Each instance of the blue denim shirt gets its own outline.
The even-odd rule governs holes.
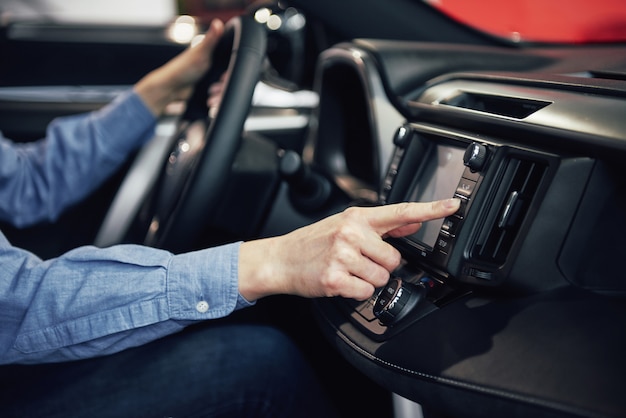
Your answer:
[[[121,245],[103,249],[88,246],[75,249],[55,259],[42,260],[27,251],[12,246],[0,231],[0,363],[32,363],[65,361],[104,355],[142,344],[180,330],[189,323],[226,316],[235,310],[250,305],[238,293],[238,243],[180,255],[138,245]],[[83,115],[60,118],[51,123],[44,139],[35,143],[15,144],[0,136],[0,218],[20,226],[57,218],[64,209],[83,198],[108,177],[131,152],[152,137],[156,120],[136,94],[129,91],[101,110]]]

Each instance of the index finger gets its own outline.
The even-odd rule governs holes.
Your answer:
[[[453,198],[430,202],[406,202],[376,207],[369,218],[369,223],[380,236],[409,225],[419,224],[426,221],[445,217],[453,214],[460,208],[460,199],[456,198]]]

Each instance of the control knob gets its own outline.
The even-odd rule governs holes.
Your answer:
[[[487,159],[488,150],[486,145],[477,143],[474,142],[468,146],[466,150],[464,155],[463,160],[464,165],[468,167],[473,173],[481,171],[484,166]]]
[[[392,325],[400,320],[416,306],[425,297],[427,290],[425,286],[420,286],[405,282],[398,278],[392,278],[378,295],[373,308],[373,313],[383,325]]]
[[[407,145],[413,134],[413,130],[409,124],[404,124],[397,129],[394,135],[393,139],[394,145],[400,148],[406,148]]]

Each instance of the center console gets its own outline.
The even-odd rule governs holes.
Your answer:
[[[393,274],[389,286],[378,290],[372,299],[363,303],[349,302],[354,312],[352,316],[378,339],[400,329],[396,326],[391,330],[387,325],[398,325],[405,316],[417,319],[451,300],[467,293],[470,285],[489,287],[502,285],[505,281],[518,235],[526,229],[529,216],[536,212],[559,163],[558,156],[511,146],[499,145],[484,138],[478,138],[417,123],[407,123],[398,129],[394,138],[395,149],[380,192],[380,202],[384,204],[399,202],[425,202],[455,197],[461,200],[461,207],[453,216],[424,223],[417,233],[403,238],[388,240],[403,253],[404,262]]]
[[[365,302],[338,298],[314,301],[322,328],[344,357],[369,377],[402,396],[425,405],[445,405],[451,416],[619,416],[626,408],[624,397],[619,394],[624,366],[626,307],[623,302],[626,289],[621,261],[626,248],[622,233],[626,227],[623,209],[626,202],[623,157],[626,153],[626,84],[588,79],[531,80],[529,76],[460,74],[437,80],[409,105],[411,117],[398,128],[393,138],[394,148],[379,191],[379,203],[422,202],[455,197],[463,202],[458,212],[447,218],[424,223],[418,232],[404,238],[386,238],[402,255],[401,265],[392,273],[389,282]],[[482,404],[501,407],[488,412],[479,410]]]

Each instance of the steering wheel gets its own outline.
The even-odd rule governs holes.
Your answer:
[[[250,16],[244,15],[230,19],[225,25],[224,33],[213,53],[212,67],[198,84],[186,104],[186,110],[179,120],[171,151],[167,156],[155,187],[140,212],[140,217],[144,220],[146,232],[143,244],[176,252],[187,251],[191,249],[207,220],[213,214],[221,196],[241,141],[241,133],[250,108],[253,93],[259,78],[266,50],[267,36],[265,29]],[[223,94],[216,115],[208,117],[207,94],[209,86],[220,79],[224,73]]]

